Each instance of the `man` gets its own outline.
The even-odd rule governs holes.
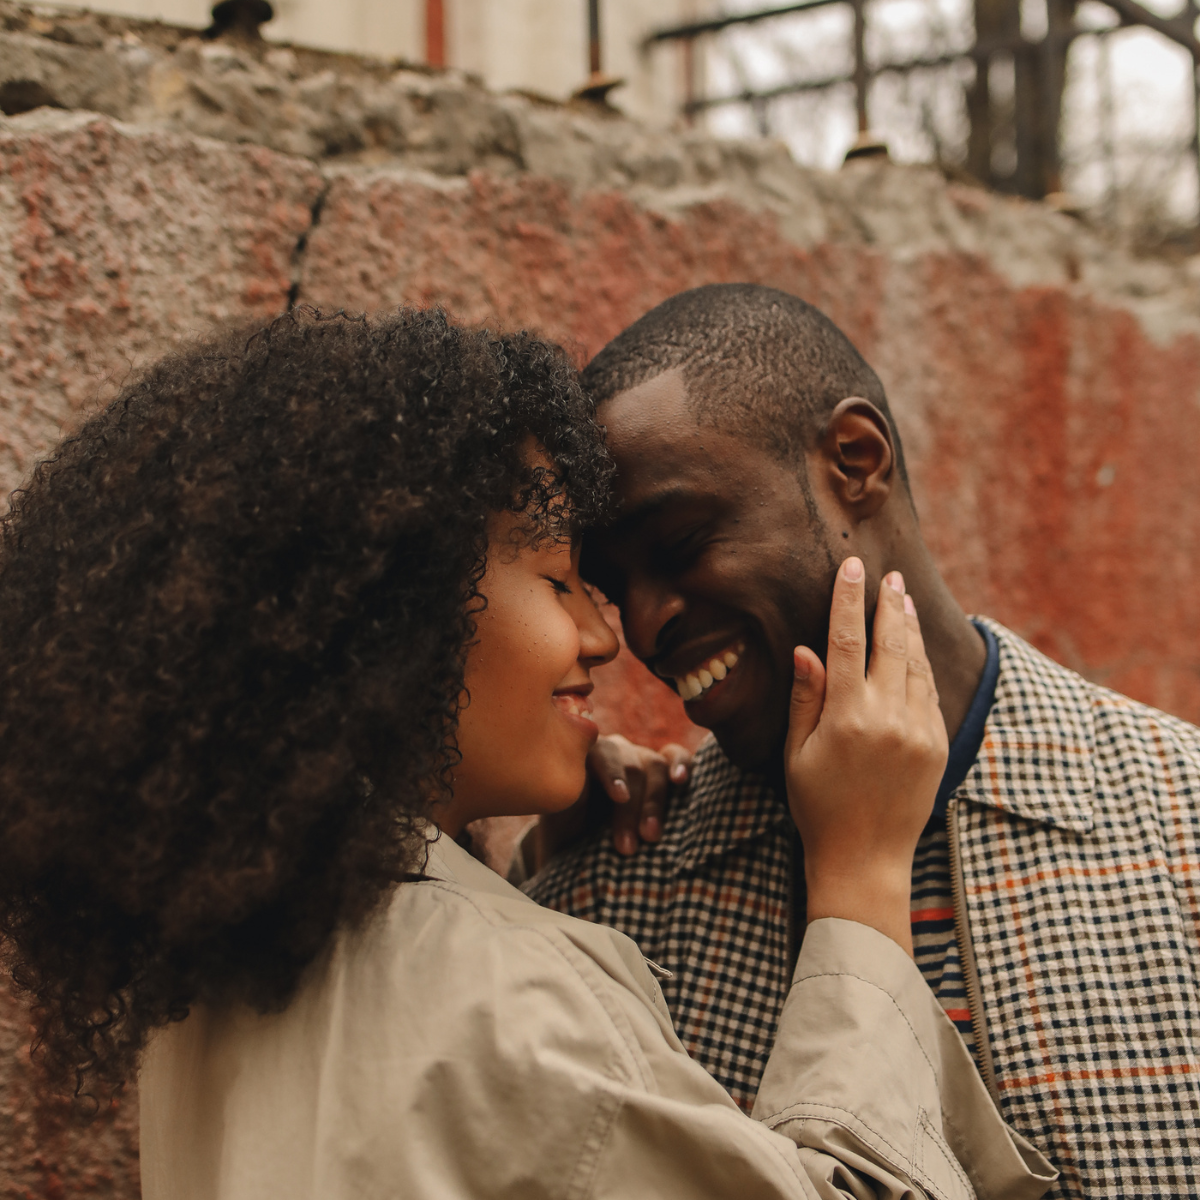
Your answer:
[[[621,928],[674,977],[663,985],[681,1039],[743,1106],[752,1105],[805,922],[803,860],[778,779],[795,645],[825,647],[829,598],[837,565],[851,553],[865,561],[871,586],[891,569],[901,570],[920,617],[952,744],[946,775],[912,869],[912,909],[917,962],[972,1051],[1007,1120],[1047,1151],[1062,1175],[1051,1195],[1093,1198],[1196,1194],[1200,1135],[1200,730],[1091,684],[1045,658],[999,624],[963,615],[922,542],[899,440],[880,381],[840,331],[812,307],[786,294],[748,284],[700,288],[668,300],[614,339],[585,371],[618,467],[616,517],[588,546],[588,571],[620,607],[629,647],[684,697],[690,717],[717,735],[697,753],[689,787],[666,818],[661,840],[626,858],[600,833],[555,858],[527,889],[540,903]]]

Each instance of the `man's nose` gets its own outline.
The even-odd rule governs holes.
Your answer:
[[[685,609],[684,600],[671,588],[648,580],[642,581],[629,580],[627,584],[621,607],[621,615],[626,642],[635,655],[643,660],[651,658],[662,650]]]

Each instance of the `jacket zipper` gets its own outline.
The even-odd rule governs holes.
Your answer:
[[[1000,1101],[986,1023],[981,1001],[978,974],[968,922],[965,901],[965,887],[959,841],[958,816],[958,799],[950,799],[947,810],[947,834],[949,850],[955,931],[964,979],[977,1059],[983,1079],[993,1100],[999,1108]]]

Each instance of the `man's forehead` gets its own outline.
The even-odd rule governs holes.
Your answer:
[[[698,486],[682,480],[661,478],[657,480],[646,479],[644,487],[631,486],[620,491],[615,515],[606,528],[606,535],[618,539],[631,536],[663,520],[711,506],[717,498],[710,487]]]
[[[669,438],[659,441],[637,439],[613,448],[617,469],[614,485],[614,515],[609,527],[627,530],[648,525],[702,508],[707,509],[743,492],[735,460],[722,452],[720,435],[708,430],[709,437]]]
[[[608,528],[619,537],[666,519],[735,508],[753,492],[775,499],[796,489],[795,472],[741,432],[698,420],[688,394],[682,371],[676,367],[615,395],[599,407],[598,418],[607,430],[607,440],[617,466],[614,517]]]
[[[598,414],[601,423],[606,426],[610,439],[622,443],[640,440],[656,440],[698,430],[698,425],[690,403],[682,369],[672,368],[621,392],[602,403]]]

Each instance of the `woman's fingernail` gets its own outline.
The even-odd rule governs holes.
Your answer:
[[[845,560],[843,567],[844,576],[848,581],[855,582],[861,581],[864,574],[862,561],[856,557],[850,557]]]
[[[621,832],[617,838],[617,847],[620,853],[624,855],[631,855],[635,853],[636,849],[636,842],[632,833],[626,832]]]
[[[895,591],[903,595],[905,592],[905,586],[902,574],[898,571],[893,571],[888,574],[886,578],[887,584]]]
[[[649,841],[657,841],[660,835],[661,829],[660,820],[656,817],[648,817],[642,824],[642,835],[644,840]]]
[[[904,611],[910,615],[915,615],[916,613],[915,605],[911,596],[906,593],[904,596]]]
[[[802,656],[798,653],[794,653],[794,669],[795,675],[798,680],[807,680],[811,674],[811,666],[807,658]]]
[[[629,799],[630,794],[628,786],[624,779],[618,778],[614,778],[611,784],[611,791],[626,800]]]
[[[685,781],[687,776],[687,769],[685,765],[681,763],[676,763],[670,769],[669,775],[672,781],[676,783],[681,783]]]

